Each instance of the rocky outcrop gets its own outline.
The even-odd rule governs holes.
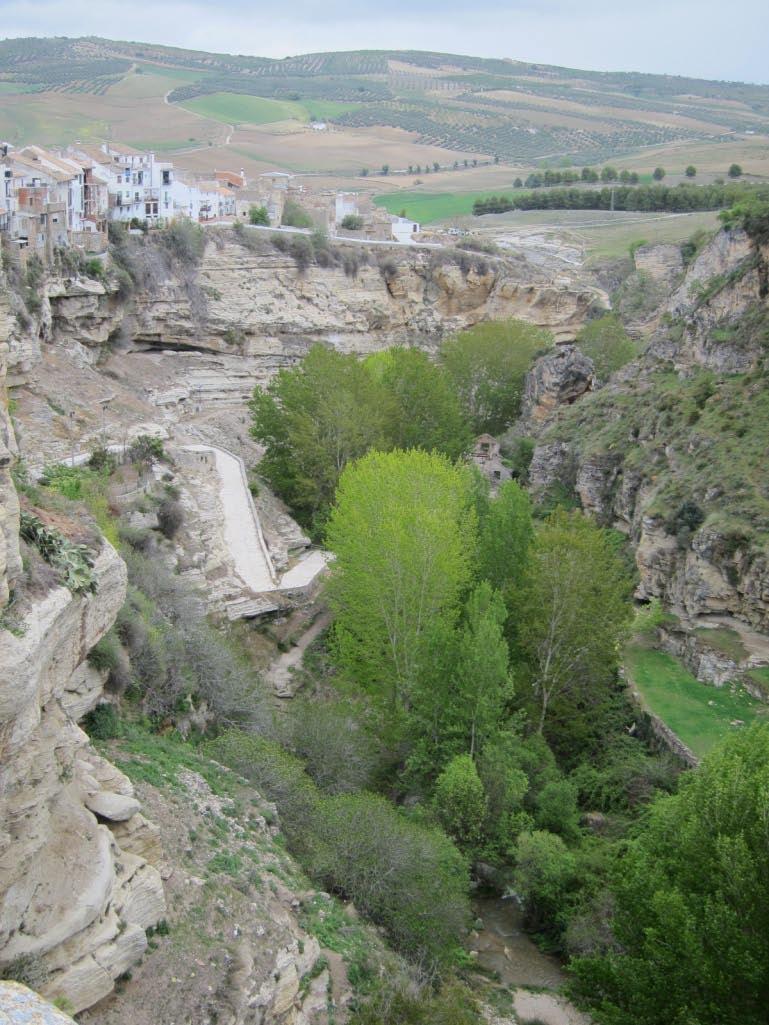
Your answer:
[[[112,547],[104,543],[94,565],[98,594],[78,597],[59,585],[41,595],[32,590],[14,604],[13,633],[0,621],[0,965],[12,973],[14,964],[34,964],[44,994],[65,1000],[75,1012],[94,1003],[112,990],[114,983],[141,955],[147,945],[145,929],[164,915],[163,889],[159,874],[142,855],[121,847],[110,827],[115,823],[143,832],[130,781],[93,750],[77,721],[101,700],[104,678],[88,662],[88,653],[110,627],[126,595],[126,567]],[[0,335],[0,608],[5,604],[9,586],[20,582],[19,503],[9,472],[14,438],[8,421],[4,377],[7,348],[4,335]]]
[[[0,981],[0,1012],[3,1016],[3,1020],[9,1023],[27,1023],[27,1025],[74,1025],[73,1019],[42,998],[27,987],[19,983]]]
[[[524,433],[533,433],[547,421],[559,407],[571,404],[592,389],[594,381],[594,366],[592,360],[583,354],[575,345],[558,345],[550,352],[538,359],[531,371],[526,375],[521,416]]]
[[[340,260],[299,268],[293,256],[272,246],[268,235],[250,236],[245,246],[231,230],[208,230],[204,255],[198,266],[172,259],[157,240],[134,241],[140,283],[130,296],[88,279],[51,274],[41,289],[41,309],[33,315],[21,315],[11,332],[10,360],[15,383],[28,375],[47,343],[68,346],[80,359],[94,361],[105,344],[120,339],[142,345],[257,357],[266,369],[273,369],[301,357],[311,343],[322,340],[346,352],[366,353],[397,343],[436,345],[444,335],[485,320],[517,317],[552,331],[557,341],[571,341],[600,295],[594,288],[557,280],[531,263],[500,258],[476,260],[448,249],[444,251],[360,246],[346,247]]]
[[[163,916],[165,908],[162,884],[157,870],[142,857],[122,848],[109,826],[131,821],[139,810],[130,781],[91,748],[87,736],[75,721],[97,704],[103,694],[103,675],[88,665],[87,654],[112,624],[125,596],[125,565],[106,543],[95,561],[98,595],[78,598],[61,586],[30,603],[14,635],[3,632],[0,659],[0,860],[0,965],[34,957],[45,980],[42,993],[67,1000],[75,1011],[91,1005],[111,991],[115,980],[139,958],[146,947],[145,929]]]
[[[7,290],[0,270],[0,612],[8,601],[12,584],[21,571],[21,561],[18,538],[19,532],[19,504],[10,474],[16,445],[8,408],[8,401],[5,383],[9,350],[6,340],[10,332],[12,321]]]
[[[721,231],[700,253],[688,269],[684,280],[662,311],[663,324],[652,339],[649,349],[650,358],[670,361],[676,370],[686,374],[696,367],[703,367],[718,373],[745,373],[755,368],[763,353],[762,344],[754,344],[741,333],[732,330],[751,307],[765,297],[767,253],[753,244],[743,230]]]
[[[640,578],[638,595],[642,600],[657,597],[689,616],[730,615],[760,630],[769,630],[769,553],[763,540],[761,469],[753,435],[743,442],[746,431],[741,419],[753,398],[764,406],[765,378],[754,375],[741,381],[730,376],[757,369],[766,356],[766,254],[741,231],[723,231],[703,249],[666,306],[658,330],[643,358],[623,368],[602,390],[582,396],[576,408],[558,405],[540,430],[530,469],[530,487],[537,498],[559,487],[567,489],[599,522],[621,529],[633,544]],[[686,388],[686,378],[708,369],[717,377],[704,379],[703,389],[686,408],[666,376],[673,366]],[[746,458],[742,481],[724,482],[717,465],[729,466],[738,452]],[[688,500],[699,520],[683,531],[675,518]],[[724,414],[699,428],[703,409]],[[760,436],[760,420],[749,426]],[[659,261],[659,274],[665,272],[666,261]],[[750,516],[758,517],[753,531]]]

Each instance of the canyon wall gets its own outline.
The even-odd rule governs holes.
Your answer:
[[[640,579],[639,598],[658,597],[685,616],[730,615],[761,630],[769,630],[769,554],[766,548],[766,359],[769,348],[769,305],[767,301],[767,252],[740,231],[722,231],[700,252],[659,313],[657,327],[643,356],[618,372],[606,386],[583,396],[572,406],[561,406],[542,422],[526,425],[538,438],[530,469],[531,490],[540,498],[556,487],[573,492],[583,508],[599,520],[626,533],[634,546]]]

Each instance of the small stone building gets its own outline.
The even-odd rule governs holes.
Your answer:
[[[500,453],[500,444],[494,436],[486,433],[477,436],[472,455],[472,460],[494,487],[512,478],[512,472],[503,464]]]

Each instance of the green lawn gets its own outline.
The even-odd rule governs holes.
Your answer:
[[[703,756],[721,739],[736,728],[729,724],[734,720],[742,720],[747,726],[759,717],[769,715],[769,708],[751,697],[742,689],[732,691],[729,686],[717,688],[700,683],[673,656],[639,645],[631,645],[626,652],[626,667],[630,683],[639,691],[646,707],[664,721],[696,755]]]
[[[496,195],[512,195],[516,189],[503,189],[452,193],[433,193],[395,192],[375,197],[375,204],[384,207],[390,214],[398,214],[405,208],[407,217],[422,224],[427,224],[452,218],[471,215],[474,202],[478,199],[484,199]]]
[[[243,123],[257,125],[289,120],[307,121],[309,116],[301,104],[289,101],[281,101],[253,96],[223,92],[218,92],[185,101],[181,104],[184,108],[215,120],[230,124]]]

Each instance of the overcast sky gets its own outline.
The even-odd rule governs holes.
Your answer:
[[[360,0],[292,0],[285,2],[251,0],[0,0],[0,36],[96,35],[218,51],[276,57],[307,52],[356,49],[419,49],[521,59],[599,70],[636,70],[769,83],[769,0],[641,0],[509,0],[381,0],[376,4]]]

